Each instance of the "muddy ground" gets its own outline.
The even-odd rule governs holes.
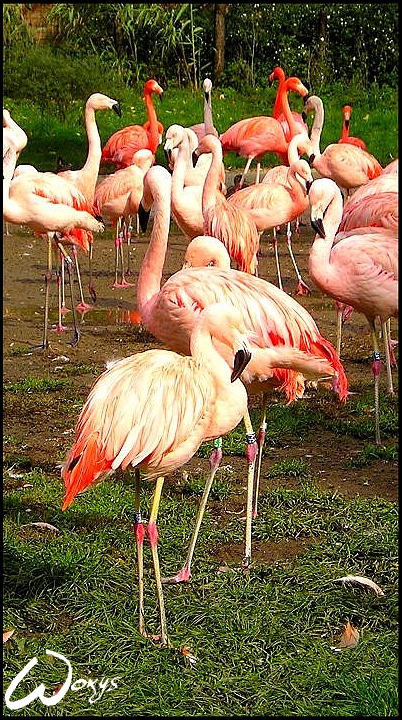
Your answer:
[[[74,348],[68,342],[72,335],[72,313],[65,314],[63,321],[68,330],[60,334],[50,329],[51,350],[43,352],[33,348],[41,343],[46,260],[46,243],[24,227],[10,226],[8,235],[4,233],[3,305],[3,382],[7,383],[30,377],[56,377],[62,368],[69,364],[87,366],[88,372],[68,375],[75,394],[77,389],[84,402],[94,377],[103,371],[106,361],[159,345],[136,321],[136,282],[141,261],[147,246],[149,234],[134,236],[130,250],[130,274],[126,277],[133,285],[124,289],[113,288],[115,251],[113,235],[110,226],[95,242],[93,264],[93,282],[96,292],[96,301],[90,311],[78,316],[81,339]],[[346,496],[378,497],[396,502],[398,494],[397,462],[378,459],[366,467],[345,470],[344,460],[362,451],[362,441],[351,437],[340,436],[327,430],[311,433],[307,439],[301,439],[300,444],[275,448],[274,461],[297,457],[308,462],[321,486]],[[41,468],[61,479],[56,467],[72,438],[72,429],[79,412],[78,406],[70,418],[60,411],[61,396],[53,392],[54,401],[41,408],[28,393],[22,404],[9,393],[4,394],[3,413],[4,457],[17,452],[29,457],[31,466]],[[348,376],[351,391],[358,391],[362,384],[372,387],[370,336],[363,316],[354,312],[344,327],[341,356]],[[313,286],[307,271],[308,251],[314,235],[305,216],[306,225],[301,227],[299,236],[293,234],[293,248],[302,276],[311,288],[311,295],[296,297],[312,314],[322,334],[334,344],[336,339],[334,304]],[[166,277],[181,268],[186,243],[173,222],[164,273]],[[259,275],[277,284],[271,236],[266,232],[262,238]],[[296,280],[282,233],[280,239],[280,253],[283,284],[286,291],[295,296]],[[230,457],[234,484],[244,485],[245,463],[243,458]],[[263,459],[261,489],[283,484],[283,480],[267,479],[264,474],[274,462],[270,452],[270,457]],[[57,323],[57,286],[53,275],[51,290],[51,323]],[[88,301],[88,259],[80,254],[81,268],[85,296]],[[206,470],[207,460],[194,458],[187,467],[188,471]],[[241,510],[244,496],[240,491],[232,511]],[[391,334],[397,339],[397,325],[394,321]],[[381,377],[382,388],[386,388],[385,368]],[[71,307],[68,286],[66,292],[67,307]],[[75,280],[74,291],[78,302],[78,286]],[[394,374],[396,393],[398,389],[396,368]],[[286,483],[296,485],[300,482],[295,479]],[[288,546],[287,552],[297,551]],[[270,554],[275,551],[271,543]]]

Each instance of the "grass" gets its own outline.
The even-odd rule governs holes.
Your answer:
[[[342,118],[342,107],[347,97],[354,107],[351,123],[351,135],[363,138],[366,142],[369,150],[384,166],[398,155],[398,89],[372,87],[369,91],[355,87],[341,88],[335,86],[327,88],[325,94],[321,94],[325,110],[325,121],[321,139],[321,148],[332,142],[337,142],[341,134]],[[27,103],[3,98],[3,104],[28,135],[29,139],[27,146],[22,152],[18,162],[32,164],[40,170],[56,171],[56,158],[60,155],[75,168],[81,167],[86,160],[87,144],[83,116],[84,97],[81,106],[76,102],[66,109],[66,121],[62,122],[49,110],[46,115],[41,114],[40,109]],[[271,114],[277,90],[276,86],[261,88],[248,88],[242,95],[230,88],[221,88],[213,90],[212,102],[214,123],[220,133],[239,119],[256,115]],[[202,90],[195,91],[170,87],[165,89],[162,103],[157,99],[155,103],[156,112],[165,130],[173,123],[188,125],[202,121],[203,95]],[[113,113],[101,112],[97,113],[97,121],[103,145],[113,132],[122,127],[137,123],[141,124],[147,119],[142,99],[143,85],[133,89],[127,89],[119,100],[122,108],[122,119],[117,118]],[[229,152],[225,158],[225,168],[244,168],[245,160]],[[301,98],[291,92],[289,99],[292,111],[302,112],[303,106]],[[276,155],[266,155],[262,164],[267,168],[277,164]],[[165,166],[163,143],[157,150],[156,162]],[[95,89],[115,97],[113,87]]]
[[[268,476],[285,481],[293,477],[293,487],[275,487],[262,492],[253,529],[253,544],[281,550],[245,573],[236,562],[221,563],[215,554],[244,543],[244,520],[235,513],[216,519],[216,503],[244,502],[244,494],[239,498],[224,460],[244,453],[244,434],[240,426],[224,441],[224,458],[199,535],[191,584],[164,587],[168,623],[173,649],[161,650],[137,632],[137,588],[135,546],[132,532],[134,484],[132,474],[117,473],[78,498],[67,512],[61,512],[63,489],[57,474],[28,466],[23,456],[18,464],[16,437],[5,436],[6,460],[4,464],[4,601],[3,630],[16,630],[4,647],[4,689],[34,656],[39,660],[11,699],[21,698],[43,681],[47,696],[66,680],[67,664],[45,650],[62,654],[72,665],[73,685],[59,703],[48,709],[38,699],[17,712],[24,716],[114,716],[118,715],[198,716],[396,716],[398,712],[398,568],[397,557],[398,505],[380,498],[346,497],[321,489],[308,461],[291,459],[273,463]],[[182,564],[205,476],[194,470],[179,482],[166,481],[159,516],[161,573],[174,574]],[[321,425],[334,428],[334,414],[344,415],[340,403],[325,402],[319,391],[312,391],[309,403],[269,404],[267,455],[273,445],[297,445],[301,436]],[[360,415],[366,401],[351,395],[347,422],[335,422],[340,444],[347,434],[363,436],[361,459],[395,460],[397,453],[397,423],[387,424],[389,416],[397,418],[397,400],[384,394],[380,403],[384,448],[372,447],[373,418],[362,428]],[[149,547],[145,542],[145,609],[147,626],[152,633],[158,630],[158,616]],[[373,579],[384,591],[384,597],[333,581],[349,573]],[[334,651],[348,620],[361,633],[357,647],[339,652]],[[70,401],[66,411],[74,419],[81,401],[73,387],[69,387]],[[153,483],[144,481],[142,512],[148,517]],[[24,397],[21,387],[17,393],[6,393],[6,398]],[[199,457],[208,456],[207,442],[200,450]],[[50,524],[56,530],[36,526],[37,522]],[[250,411],[254,422],[258,419],[258,408]],[[42,402],[47,391],[32,396]],[[3,711],[6,716],[16,713],[5,706]]]

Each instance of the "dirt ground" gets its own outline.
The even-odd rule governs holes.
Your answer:
[[[133,285],[127,288],[113,288],[115,248],[111,227],[95,240],[93,266],[93,282],[96,292],[96,301],[92,309],[82,315],[78,313],[80,341],[74,348],[68,342],[72,335],[71,312],[64,316],[65,332],[60,333],[50,330],[51,350],[44,352],[33,348],[41,343],[46,259],[46,246],[43,239],[34,237],[31,231],[23,227],[10,226],[8,235],[4,232],[3,284],[3,383],[31,377],[57,376],[58,369],[69,363],[95,367],[101,374],[106,362],[159,344],[136,321],[136,283],[141,260],[146,250],[149,234],[134,236],[130,249],[130,274],[126,277]],[[345,496],[378,497],[393,501],[398,498],[397,462],[378,460],[366,467],[345,470],[344,460],[361,450],[362,440],[343,436],[339,446],[339,436],[327,430],[312,434],[298,446],[276,448],[275,461],[293,457],[307,461],[322,486]],[[32,410],[28,396],[26,403],[18,412],[14,403],[5,401],[3,435],[20,440],[20,452],[29,457],[32,467],[40,467],[60,478],[56,465],[60,460],[60,447],[65,447],[66,437],[72,438],[72,427],[78,415],[79,407],[67,430],[57,402]],[[300,236],[293,234],[293,247],[297,263],[304,279],[311,289],[311,295],[297,296],[298,300],[310,311],[323,335],[336,344],[335,311],[332,301],[321,294],[310,280],[307,269],[308,251],[314,235],[305,216],[305,225],[300,228]],[[349,380],[350,390],[357,384],[366,383],[372,387],[370,338],[364,317],[354,312],[344,327],[341,356]],[[164,272],[166,277],[181,268],[186,242],[173,222]],[[266,233],[262,237],[259,276],[278,284],[270,235]],[[280,234],[281,271],[284,289],[292,295],[296,293],[296,277],[288,255],[284,234]],[[70,376],[72,386],[78,389],[84,402],[94,376],[89,372]],[[241,489],[245,474],[245,462],[243,458],[230,457],[234,481]],[[263,459],[261,489],[283,484],[283,480],[269,480],[263,476],[272,463],[272,459]],[[51,286],[51,323],[57,323],[57,287],[54,274]],[[80,263],[85,295],[88,302],[88,260],[80,254]],[[273,547],[271,543],[269,548],[256,547],[253,552],[272,557],[285,550]],[[207,468],[207,460],[194,458],[187,467],[188,472]],[[246,496],[240,492],[238,504],[230,512],[242,510]],[[11,447],[5,442],[3,453],[16,452],[15,444]],[[18,354],[18,348],[32,347],[32,352]],[[297,552],[297,547],[287,545],[286,554]],[[392,336],[397,339],[397,323],[392,324]],[[385,368],[381,377],[382,388],[386,387]],[[66,305],[72,307],[67,284]],[[75,280],[74,291],[78,302],[78,286]],[[397,392],[397,369],[394,369],[395,387]]]

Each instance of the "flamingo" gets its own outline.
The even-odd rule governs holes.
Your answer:
[[[342,132],[341,137],[338,141],[338,143],[348,143],[367,151],[367,145],[361,138],[355,137],[349,135],[350,129],[350,120],[352,109],[350,105],[345,104],[342,108],[343,115]]]
[[[9,111],[3,107],[3,148],[8,146],[9,142],[13,143],[17,156],[17,160],[22,151],[26,146],[29,138],[25,132],[11,116]],[[6,221],[4,224],[4,230],[6,235],[10,235],[8,224]]]
[[[257,161],[256,183],[259,182],[261,159],[267,153],[272,152],[276,154],[282,163],[287,164],[287,155],[288,143],[282,126],[276,118],[268,116],[257,116],[237,121],[219,136],[223,152],[232,151],[243,157],[248,158],[242,174],[242,184],[253,160]],[[294,77],[289,84],[289,88],[298,93],[303,97],[307,97],[308,91],[298,78]],[[289,106],[286,117],[290,127],[293,122]],[[295,130],[295,134],[299,131]]]
[[[205,78],[203,82],[204,99],[203,112],[203,122],[201,123],[191,125],[190,128],[196,134],[198,142],[205,134],[213,134],[219,138],[219,134],[213,123],[212,112],[212,99],[211,95],[212,91],[212,82],[209,78]]]
[[[308,97],[304,109],[304,113],[314,112],[314,120],[310,135],[314,150],[309,159],[311,166],[318,172],[320,176],[330,178],[335,181],[338,186],[349,191],[362,185],[381,174],[383,169],[377,159],[372,155],[359,147],[345,143],[333,143],[328,145],[321,154],[320,149],[320,141],[324,120],[324,108],[322,99],[313,95]]]
[[[100,137],[95,114],[97,110],[112,110],[121,118],[121,111],[119,102],[101,93],[93,93],[88,98],[85,104],[84,114],[88,148],[86,161],[81,169],[67,169],[57,172],[60,176],[75,184],[91,205],[94,203],[95,189],[97,182],[99,171],[102,150]],[[86,313],[92,306],[84,301],[76,248],[73,244],[73,251],[80,290],[81,300],[76,309]],[[92,263],[93,243],[91,243],[89,252],[90,274],[89,289],[92,299],[96,301],[96,294],[92,284]]]
[[[201,310],[216,302],[230,302],[242,310],[248,330],[253,336],[252,349],[253,357],[249,365],[250,374],[241,376],[249,392],[260,393],[278,387],[284,391],[289,402],[303,394],[305,376],[311,373],[317,377],[333,376],[339,396],[344,401],[347,396],[347,380],[342,366],[331,344],[321,336],[313,319],[303,306],[278,288],[262,279],[238,270],[224,270],[212,267],[181,270],[162,282],[163,270],[170,228],[170,191],[171,177],[165,168],[154,164],[144,178],[144,195],[139,207],[140,222],[154,206],[154,220],[150,240],[140,268],[137,289],[137,307],[143,324],[158,340],[176,352],[188,354],[191,329]],[[247,449],[246,453],[249,463],[246,534],[245,567],[251,563],[251,525],[254,466],[257,450],[255,437],[251,423],[246,415]],[[192,545],[182,571],[174,579],[178,582],[190,579],[190,566],[194,545]],[[217,447],[211,459],[211,483],[221,458],[221,449]],[[272,369],[272,356],[266,357],[266,349],[283,354]]]
[[[192,154],[197,146],[197,140],[194,132],[175,123],[167,129],[164,150],[169,167],[173,166],[171,192],[171,212],[176,223],[185,236],[189,239],[203,232],[204,218],[203,220],[202,203],[203,185],[211,164],[212,154],[208,153],[199,157],[194,168],[192,161]],[[216,188],[219,195],[224,186],[225,174],[222,162],[216,182]],[[189,173],[192,169],[194,174],[190,183]],[[207,161],[206,165],[201,161],[204,157]]]
[[[45,293],[44,324],[42,350],[49,346],[47,334],[49,303],[49,285],[52,273],[52,247],[54,243],[66,259],[70,279],[70,290],[72,286],[70,267],[71,261],[62,244],[70,241],[88,251],[94,232],[103,232],[105,226],[95,214],[94,209],[74,184],[51,172],[32,172],[22,173],[13,179],[17,156],[15,148],[10,142],[5,153],[3,149],[3,219],[7,222],[26,225],[37,234],[46,237],[48,246],[48,265],[45,277],[46,288]],[[75,334],[72,343],[77,344],[79,337],[74,317]]]
[[[356,189],[354,193],[345,201],[342,216],[337,235],[337,240],[351,233],[361,232],[360,228],[371,227],[374,237],[377,233],[375,227],[388,228],[395,232],[398,228],[399,213],[398,192],[398,183],[396,175],[382,173],[382,174]],[[341,349],[342,324],[352,315],[353,308],[335,300],[337,319],[337,336],[336,349],[340,356]],[[393,352],[392,341],[390,341],[391,364],[395,365],[395,358]],[[378,236],[382,236],[381,230]]]
[[[256,274],[258,263],[257,255],[259,247],[259,234],[254,220],[248,210],[230,203],[222,193],[217,190],[222,164],[222,148],[219,139],[212,135],[205,135],[192,155],[196,158],[203,153],[212,153],[212,161],[205,180],[202,192],[203,233],[219,238],[223,242],[231,258],[236,262],[239,269],[248,273]],[[232,200],[238,193],[236,193],[231,196]]]
[[[123,246],[124,239],[130,240],[131,216],[137,214],[143,191],[143,179],[146,172],[155,163],[155,155],[149,150],[143,149],[138,151],[132,156],[133,164],[105,177],[97,186],[95,192],[94,206],[99,214],[110,219],[114,228],[115,242],[115,279],[113,287],[124,288],[132,286],[125,278]],[[121,282],[118,281],[119,260],[121,267]]]
[[[251,357],[241,312],[230,305],[217,304],[203,310],[192,328],[190,340],[190,356],[186,357],[169,350],[154,349],[135,354],[111,364],[95,382],[82,409],[76,425],[74,442],[62,466],[62,478],[66,487],[62,510],[68,509],[77,494],[119,469],[135,468],[135,512],[134,531],[136,543],[138,570],[138,601],[139,631],[142,636],[160,641],[161,648],[169,646],[169,642],[158,554],[158,539],[157,518],[164,478],[182,466],[194,456],[202,442],[216,438],[229,432],[239,423],[247,409],[247,393],[239,377]],[[150,541],[160,616],[160,636],[151,636],[147,633],[144,620],[143,561],[143,542],[146,531]],[[147,526],[142,522],[140,506],[140,469],[146,479],[156,480],[155,492]],[[225,345],[230,356],[230,362],[220,355],[213,342],[214,338]]]
[[[299,134],[293,138],[289,146],[292,150],[289,156],[297,158],[291,162],[290,167],[284,166],[273,167],[269,183],[264,177],[264,182],[259,183],[240,190],[231,196],[228,201],[232,205],[245,208],[254,220],[260,233],[269,228],[274,228],[274,247],[279,286],[282,290],[282,283],[279,262],[276,232],[276,226],[287,223],[287,247],[298,279],[297,294],[309,294],[310,290],[302,277],[293,254],[291,243],[291,222],[308,209],[308,200],[307,193],[309,185],[314,181],[309,164],[305,160],[299,159],[298,148],[309,145],[309,137]]]
[[[287,79],[283,70],[280,66],[276,66],[268,79],[270,84],[275,80],[279,81],[278,87],[272,114],[282,125],[285,135],[287,141],[290,142],[293,136],[300,133],[308,135],[308,127],[302,114],[290,110],[288,98],[288,93],[293,82],[293,77]],[[291,126],[289,126],[289,113],[291,113]]]
[[[107,162],[114,164],[118,170],[132,164],[132,156],[140,149],[149,149],[154,155],[162,141],[163,125],[158,121],[152,98],[152,94],[162,95],[163,91],[162,87],[153,79],[149,79],[144,86],[144,99],[148,118],[147,122],[142,125],[131,125],[116,131],[108,140],[102,149],[101,160],[101,164]]]
[[[394,174],[398,175],[398,170],[399,162],[398,158],[397,158],[392,161],[383,169],[382,173],[383,175],[388,174]]]
[[[309,272],[313,281],[321,291],[338,301],[350,306],[365,315],[371,333],[373,348],[373,366],[375,401],[375,436],[376,444],[381,444],[379,425],[379,380],[381,365],[381,358],[375,321],[379,317],[384,341],[389,393],[393,393],[387,326],[388,318],[398,317],[398,245],[395,234],[386,229],[380,230],[381,237],[374,238],[371,228],[348,236],[335,243],[337,231],[342,218],[343,200],[339,187],[329,178],[315,180],[309,191],[311,219],[312,225],[317,233],[309,254]]]

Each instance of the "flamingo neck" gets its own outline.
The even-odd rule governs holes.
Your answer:
[[[215,207],[217,200],[217,191],[222,163],[222,152],[218,146],[214,144],[214,146],[211,150],[212,158],[211,163],[205,178],[202,195],[202,212],[205,221],[205,214],[211,209]]]
[[[80,188],[89,202],[93,204],[94,200],[95,190],[98,176],[101,157],[102,152],[101,141],[96,121],[95,112],[93,106],[85,106],[85,123],[88,146],[87,158],[81,172],[84,177],[84,185]]]
[[[156,144],[157,147],[159,144],[159,133],[157,117],[153,102],[152,95],[151,93],[145,93],[145,102],[147,114],[149,125],[149,132],[152,139]]]
[[[153,199],[154,217],[150,240],[140,268],[137,289],[137,306],[146,326],[152,315],[152,307],[157,295],[160,291],[163,271],[167,248],[170,225],[171,175],[167,172],[162,187],[162,182],[153,182],[151,189]]]

